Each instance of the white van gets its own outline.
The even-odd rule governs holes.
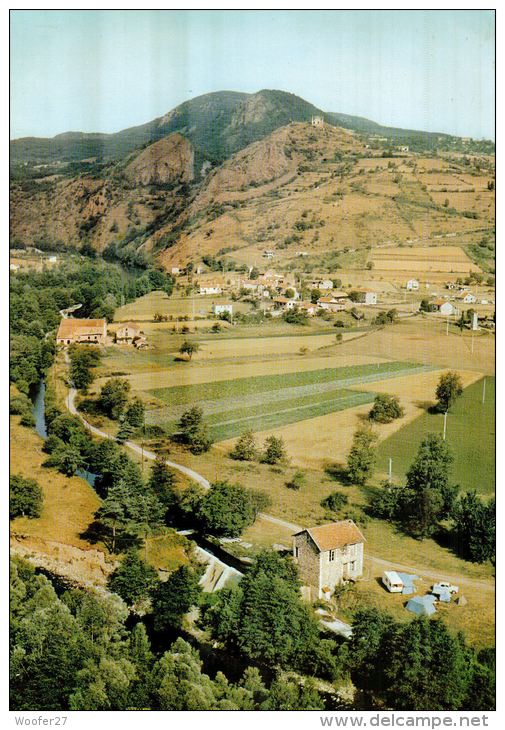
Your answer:
[[[402,593],[404,586],[403,582],[399,576],[395,571],[384,571],[382,578],[382,582],[389,592],[398,593]]]

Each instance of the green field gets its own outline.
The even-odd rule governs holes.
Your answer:
[[[336,387],[340,387],[405,375],[413,374],[417,371],[424,372],[432,368],[409,362],[386,362],[381,363],[335,368],[328,368],[316,370],[220,381],[156,389],[148,391],[153,396],[168,403],[172,406],[197,403],[216,399],[237,397],[242,399],[250,395],[272,391],[280,391],[287,388],[326,383],[334,383]]]
[[[245,430],[250,429],[256,432],[282,426],[299,421],[313,418],[373,401],[375,394],[368,392],[361,392],[340,389],[329,393],[324,393],[320,396],[312,396],[284,401],[268,403],[253,407],[245,407],[228,411],[223,411],[205,418],[210,435],[215,442],[239,436]],[[177,431],[177,422],[169,422],[164,425],[172,432]]]
[[[448,415],[446,439],[454,456],[454,462],[452,470],[452,480],[460,485],[462,490],[474,489],[483,494],[489,495],[495,492],[495,378],[486,377],[485,403],[482,405],[483,379],[466,388]],[[398,431],[380,444],[378,451],[378,470],[383,473],[387,473],[389,456],[393,459],[393,474],[395,481],[401,481],[413,460],[422,439],[430,432],[443,433],[443,415],[426,413]]]
[[[361,392],[345,389],[349,386],[427,370],[427,366],[420,366],[414,363],[391,362],[338,368],[328,368],[311,371],[288,373],[280,375],[262,376],[151,390],[151,394],[170,405],[147,412],[146,422],[152,424],[163,424],[168,431],[174,433],[177,429],[177,421],[190,404],[198,403],[202,409],[211,435],[215,442],[238,436],[245,430],[262,431],[313,418],[360,405],[372,402],[375,396],[374,392]]]

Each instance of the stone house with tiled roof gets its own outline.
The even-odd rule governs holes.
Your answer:
[[[293,555],[298,565],[300,579],[303,585],[309,588],[308,592],[311,601],[331,597],[337,586],[348,580],[355,580],[362,576],[363,572],[364,548],[365,539],[361,532],[352,520],[346,520],[306,529],[293,535]]]
[[[57,345],[69,345],[75,343],[106,344],[107,324],[106,319],[89,319],[63,318],[60,323],[56,339]]]

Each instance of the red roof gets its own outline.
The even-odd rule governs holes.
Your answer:
[[[345,520],[337,522],[306,529],[296,534],[298,535],[307,532],[314,542],[320,552],[325,552],[329,550],[345,547],[347,545],[365,542],[365,539],[361,532],[352,520]]]

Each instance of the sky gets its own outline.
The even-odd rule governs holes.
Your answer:
[[[439,11],[337,11],[280,11],[60,10],[12,10],[10,14],[10,137],[51,136],[68,131],[113,132],[153,120],[186,100],[212,91],[229,90],[253,93],[266,87],[295,93],[323,110],[363,116],[385,125],[482,138],[494,139],[495,50],[494,12],[457,10]]]

